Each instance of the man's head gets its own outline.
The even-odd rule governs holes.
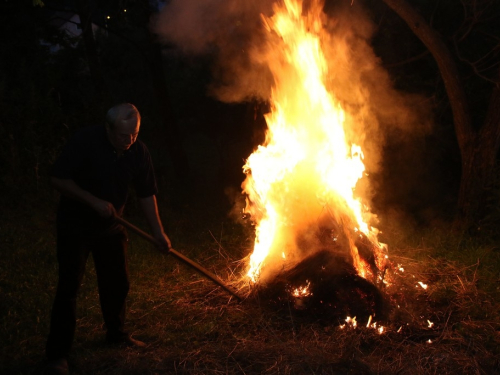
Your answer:
[[[129,149],[136,140],[139,132],[141,117],[139,112],[134,105],[127,103],[121,103],[109,109],[106,116],[106,129],[109,140],[115,149],[120,153]]]

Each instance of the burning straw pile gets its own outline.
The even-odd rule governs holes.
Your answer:
[[[272,307],[281,309],[314,319],[329,322],[338,322],[343,320],[348,316],[364,320],[368,320],[370,316],[379,321],[385,319],[388,313],[388,303],[385,299],[383,292],[383,282],[374,283],[358,275],[357,271],[348,252],[338,246],[329,246],[315,252],[288,269],[283,269],[266,282],[258,285],[251,293]],[[371,261],[374,271],[377,271],[373,260],[374,256],[364,236],[359,236],[361,245],[365,239],[362,253],[367,262]]]
[[[365,279],[357,275],[356,270],[344,258],[336,256],[328,250],[321,250],[305,259],[291,269],[278,274],[270,283],[260,287],[257,291],[262,299],[286,306],[292,305],[295,311],[306,311],[317,319],[342,321],[346,316],[355,316],[367,320],[370,315],[381,319],[384,314],[384,303],[382,293],[376,286]]]
[[[387,260],[385,246],[377,241],[378,230],[371,225],[374,217],[363,202],[362,194],[356,193],[365,174],[364,155],[361,145],[366,141],[366,125],[340,97],[343,90],[329,84],[329,78],[338,67],[332,65],[329,58],[337,55],[324,46],[335,41],[322,22],[324,18],[322,1],[313,1],[304,6],[301,1],[275,2],[272,17],[262,17],[267,39],[259,53],[262,63],[266,64],[273,77],[274,86],[270,96],[271,111],[265,117],[268,126],[265,143],[257,148],[249,157],[244,168],[247,177],[242,186],[247,197],[246,212],[255,224],[255,242],[247,276],[256,287],[254,291],[277,304],[292,305],[295,310],[307,310],[324,317],[337,318],[347,315],[382,318],[384,311],[382,294],[378,286],[382,286]]]

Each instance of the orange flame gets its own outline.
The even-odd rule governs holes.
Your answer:
[[[297,233],[304,230],[326,212],[348,232],[354,233],[347,236],[354,265],[361,276],[365,277],[370,272],[360,259],[355,244],[356,233],[361,232],[382,249],[376,238],[378,231],[363,220],[368,210],[354,194],[356,184],[365,175],[364,156],[361,147],[353,143],[346,134],[345,112],[341,104],[326,87],[329,72],[326,58],[322,50],[322,37],[327,34],[322,25],[322,2],[314,0],[305,12],[301,0],[285,0],[274,5],[274,15],[268,18],[263,16],[263,23],[268,33],[266,61],[274,78],[274,85],[270,99],[272,110],[265,118],[268,126],[265,142],[247,160],[243,171],[248,175],[242,186],[247,198],[245,212],[250,214],[256,225],[256,237],[247,275],[253,281],[257,281],[263,266],[292,259],[300,250],[296,242]]]

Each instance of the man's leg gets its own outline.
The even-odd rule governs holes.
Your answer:
[[[125,315],[126,311],[126,299],[129,289],[128,269],[126,256],[128,240],[125,231],[120,233],[105,237],[101,239],[93,246],[92,250],[98,283],[100,302],[104,320],[107,331],[107,337],[108,341],[119,340],[127,335],[124,330]]]
[[[57,257],[59,265],[59,276],[56,295],[54,301],[51,315],[50,330],[46,346],[46,354],[48,359],[52,361],[58,359],[67,357],[70,351],[73,341],[76,323],[76,299],[85,270],[85,266],[88,256],[88,251],[83,245],[78,237],[74,234],[66,233],[58,229],[57,244]]]

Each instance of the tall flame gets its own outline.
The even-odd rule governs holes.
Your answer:
[[[360,231],[378,246],[376,229],[370,227],[363,219],[367,210],[354,194],[356,184],[364,175],[363,150],[348,138],[345,126],[346,115],[341,104],[326,87],[325,83],[328,77],[328,64],[322,49],[322,37],[325,33],[322,21],[323,14],[321,1],[313,0],[305,12],[302,0],[285,0],[274,5],[274,16],[263,18],[263,23],[267,30],[267,63],[274,79],[274,85],[270,100],[272,110],[265,117],[268,126],[265,143],[249,156],[244,167],[247,176],[242,186],[247,198],[245,212],[250,214],[256,226],[256,235],[253,253],[250,258],[248,277],[256,282],[264,265],[275,263],[279,257],[290,259],[303,251],[297,243],[297,234],[303,232],[322,215],[326,213],[344,228],[347,233]],[[353,235],[349,235],[349,245],[354,265],[360,275],[365,276],[367,270],[358,256]]]

